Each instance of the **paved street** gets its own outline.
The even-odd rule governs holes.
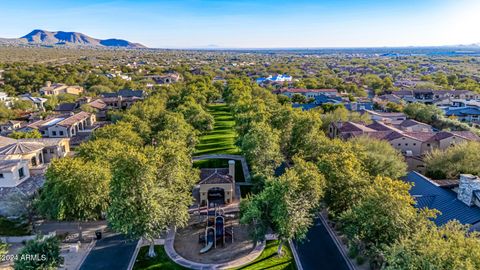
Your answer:
[[[98,241],[82,265],[80,270],[97,270],[106,269],[124,270],[128,269],[128,265],[137,245],[137,241],[126,240],[124,236],[117,234],[109,235]]]
[[[302,243],[297,243],[297,249],[300,260],[304,270],[349,270],[348,266],[327,230],[320,220],[316,220],[315,226],[311,228],[307,235],[307,239]]]

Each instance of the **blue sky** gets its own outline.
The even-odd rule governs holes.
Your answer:
[[[41,0],[0,0],[0,37],[18,37],[26,34],[34,29],[76,31],[98,38],[121,38],[144,44],[150,47],[169,48],[183,48],[204,47],[210,45],[232,48],[318,47],[352,47],[468,44],[480,42],[480,1],[476,0],[299,0],[292,1],[280,0],[142,0],[131,1],[127,0]]]

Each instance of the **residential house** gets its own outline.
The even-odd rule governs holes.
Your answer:
[[[363,136],[367,136],[378,139],[387,141],[396,149],[400,151],[407,157],[423,157],[426,153],[435,149],[445,149],[453,145],[468,141],[480,141],[480,137],[473,133],[468,131],[445,131],[435,132],[429,125],[412,120],[404,120],[404,121],[394,125],[380,121],[376,121],[368,126],[361,123],[347,122],[332,123],[329,128],[329,136],[333,138],[349,139],[354,137]]]
[[[9,120],[1,124],[0,125],[0,134],[5,135],[9,134],[21,128],[25,123],[25,122],[13,120]]]
[[[13,100],[13,98],[8,96],[8,94],[4,92],[0,92],[0,102],[3,102],[9,109],[12,106],[14,98]]]
[[[199,196],[198,201],[199,205],[206,205],[211,203],[224,204],[229,204],[233,202],[236,197],[235,172],[235,161],[233,160],[228,161],[229,167],[227,168],[202,168],[200,174],[200,180],[199,184],[198,189]]]
[[[47,119],[43,120],[39,120],[29,124],[25,127],[25,131],[36,129],[41,133],[43,137],[52,138],[70,138],[75,136],[79,133],[91,130],[96,120],[95,114],[90,113],[81,111],[81,112],[74,114],[74,113],[63,115],[57,115]]]
[[[107,109],[128,109],[136,102],[144,99],[146,95],[146,92],[142,90],[133,90],[125,89],[117,92],[109,93],[101,93],[101,100],[107,105]]]
[[[371,110],[363,110],[362,113],[368,113],[368,114],[373,121],[379,121],[391,124],[398,124],[406,120],[407,116],[403,113],[380,112]]]
[[[47,99],[39,97],[34,97],[29,94],[24,94],[19,96],[21,100],[24,100],[32,102],[36,107],[39,110],[43,111],[45,110],[44,105],[45,102],[48,101]]]
[[[153,80],[155,84],[160,85],[168,85],[174,83],[175,83],[181,80],[181,76],[177,73],[168,73],[170,74],[162,75],[154,75],[144,76],[147,78]],[[147,85],[147,87],[153,87],[152,83],[151,85]]]
[[[83,87],[79,86],[69,86],[64,84],[58,83],[53,84],[50,82],[46,82],[45,86],[41,88],[39,92],[43,95],[48,96],[56,96],[60,94],[65,94],[80,95],[84,91]]]
[[[97,100],[90,101],[87,103],[85,104],[94,110],[97,120],[106,120],[108,108],[107,104],[101,99],[95,99]]]
[[[73,112],[79,109],[79,104],[75,102],[76,103],[62,103],[58,105],[57,106],[54,111],[58,113],[63,113],[61,114],[69,113]]]
[[[445,182],[445,180],[434,181],[423,175],[414,171],[410,171],[404,179],[405,182],[413,184],[409,192],[415,199],[417,208],[437,209],[440,213],[433,220],[437,226],[441,226],[451,221],[455,220],[465,225],[472,225],[471,230],[480,230],[480,203],[479,199],[480,189],[480,178],[470,175],[461,175],[458,184],[453,186],[458,186],[457,190],[451,189],[450,180],[447,186],[443,186],[438,183]]]
[[[445,99],[455,99],[476,100],[480,100],[480,94],[467,90],[401,90],[393,92],[393,94],[401,98],[405,101],[410,103],[417,102],[427,104],[434,104],[441,101]]]

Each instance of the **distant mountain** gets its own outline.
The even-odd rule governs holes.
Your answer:
[[[107,47],[137,48],[147,48],[140,43],[134,43],[120,39],[106,39],[104,40],[93,38],[84,34],[75,32],[66,32],[60,31],[54,32],[37,29],[18,39],[0,39],[0,43],[15,44],[30,44],[50,46],[60,45],[75,46]]]

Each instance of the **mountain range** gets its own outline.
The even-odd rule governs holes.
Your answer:
[[[96,47],[141,48],[147,48],[143,45],[138,43],[133,43],[126,40],[111,38],[113,39],[97,39],[86,35],[82,33],[74,32],[54,31],[56,32],[36,29],[28,34],[17,39],[0,39],[0,43],[9,44],[26,44],[48,46],[59,46],[64,45],[69,46],[80,47],[84,46],[89,47]]]

